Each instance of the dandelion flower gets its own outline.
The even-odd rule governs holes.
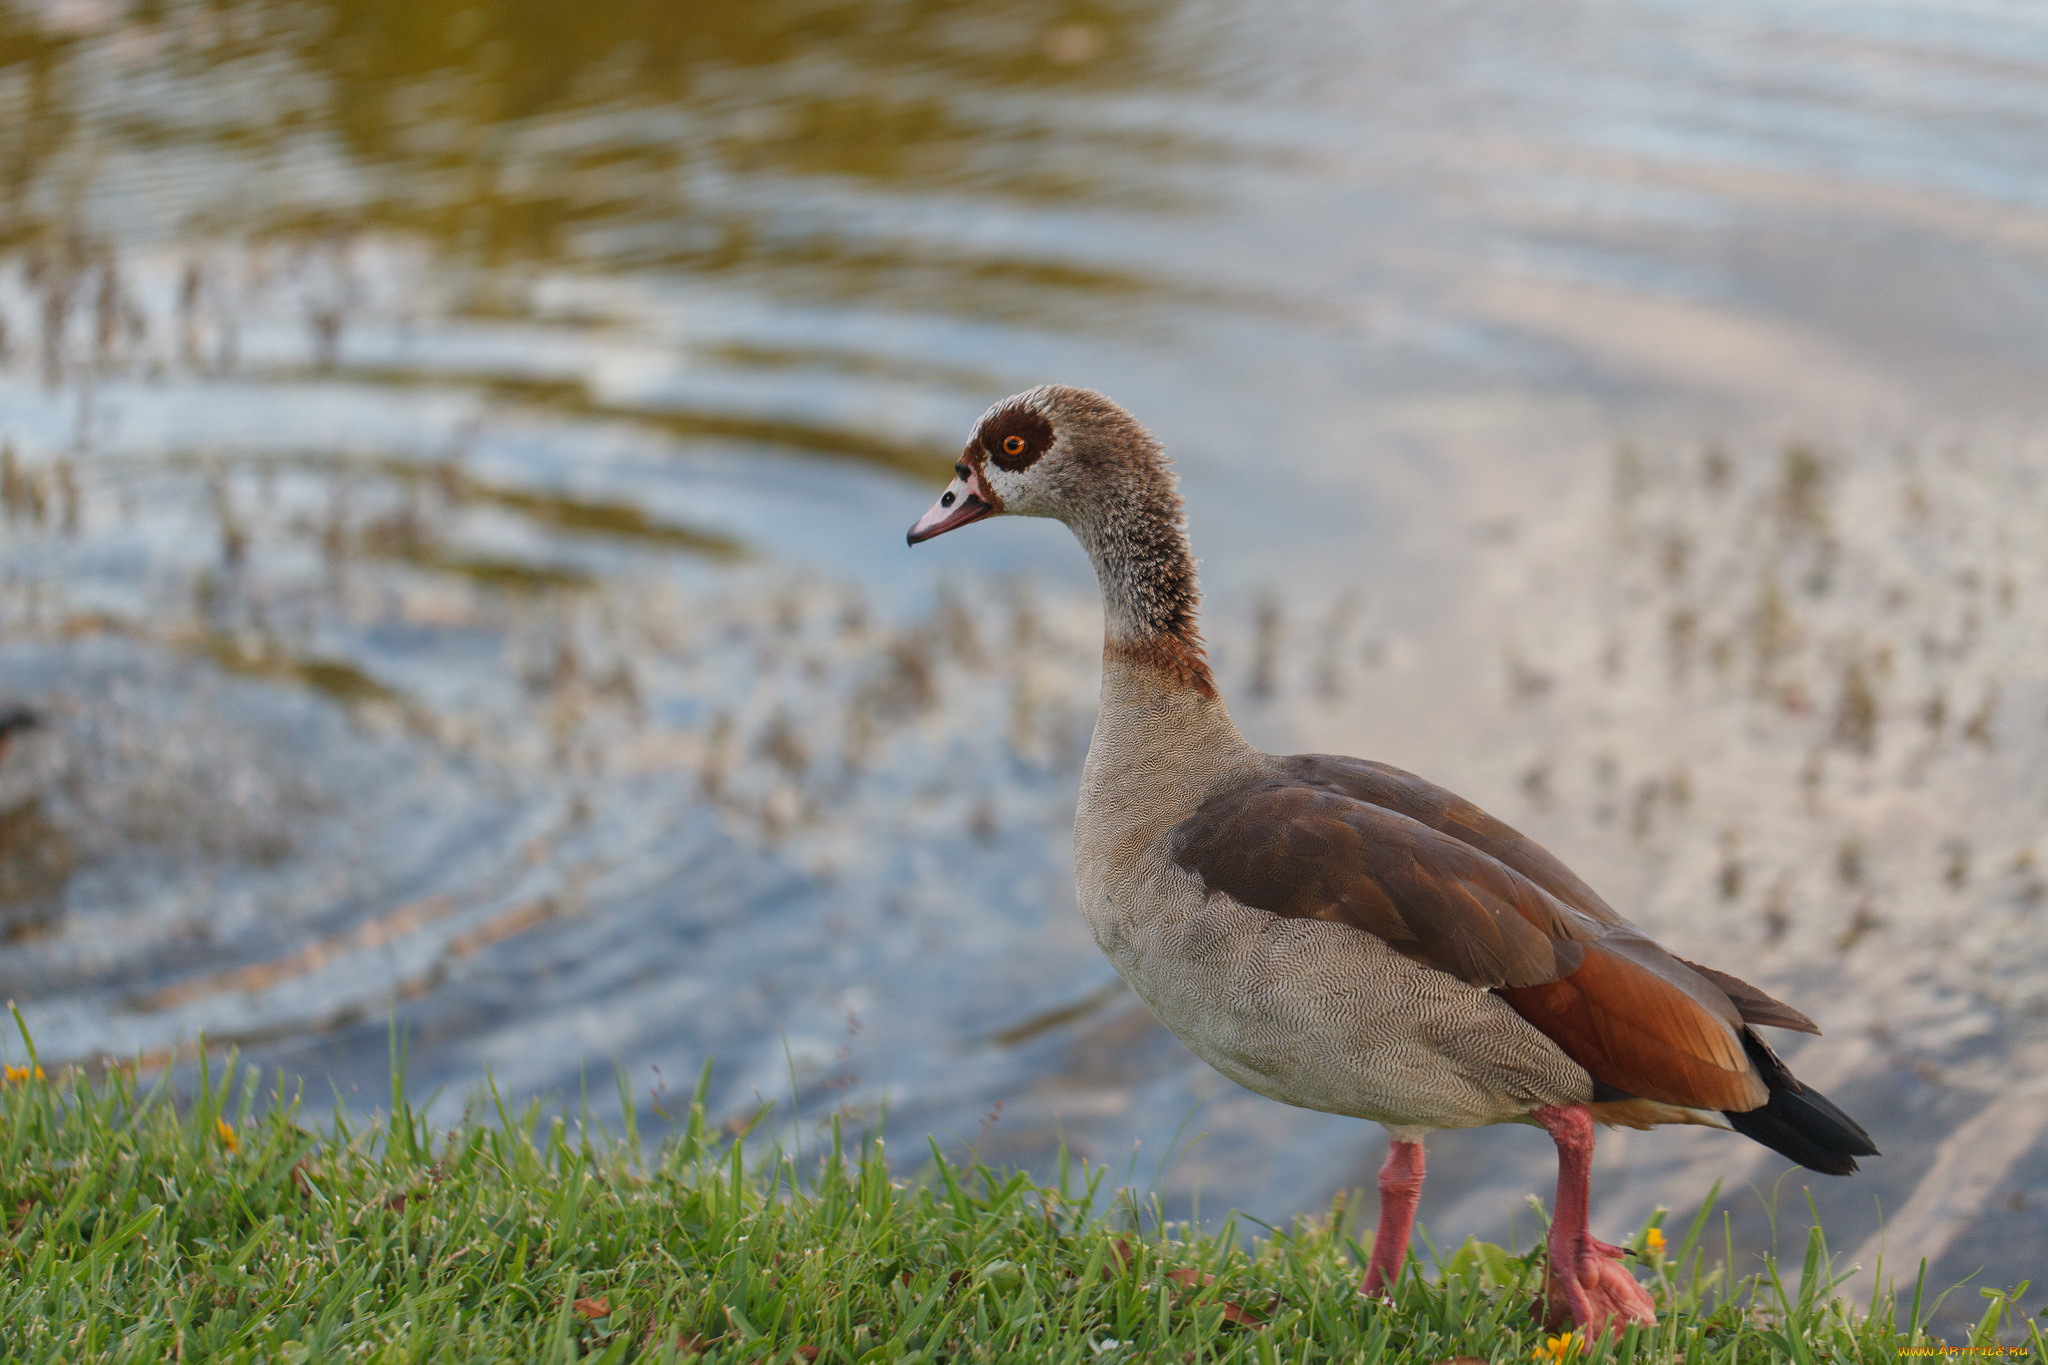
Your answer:
[[[1646,1230],[1644,1241],[1644,1249],[1648,1255],[1655,1257],[1662,1255],[1665,1249],[1666,1239],[1661,1229],[1656,1227],[1652,1227]]]
[[[231,1154],[239,1151],[239,1138],[233,1126],[223,1118],[216,1118],[216,1129],[222,1143]]]
[[[1533,1349],[1532,1358],[1539,1362],[1549,1362],[1553,1365],[1559,1365],[1579,1352],[1582,1342],[1575,1332],[1550,1337]]]
[[[25,1082],[31,1080],[41,1081],[47,1078],[41,1066],[16,1066],[8,1065],[4,1067],[5,1080],[10,1083]]]

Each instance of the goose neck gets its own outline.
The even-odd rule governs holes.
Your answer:
[[[1186,691],[1214,703],[1218,695],[1197,623],[1201,592],[1178,497],[1169,480],[1161,480],[1077,523],[1074,528],[1095,569],[1103,601],[1105,624],[1105,685],[1117,674],[1133,675],[1123,681]]]

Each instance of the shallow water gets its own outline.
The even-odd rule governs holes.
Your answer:
[[[1671,946],[1784,990],[1828,1028],[1796,1065],[1869,1124],[1888,1155],[1813,1192],[1846,1260],[1891,1266],[1933,1258],[1933,1281],[2048,1279],[2048,967],[2043,407],[2048,396],[2048,19],[2026,4],[1516,6],[812,4],[550,6],[0,4],[0,439],[7,449],[0,584],[0,696],[46,716],[0,759],[0,976],[49,1058],[176,1057],[201,1035],[367,1106],[384,1090],[391,1019],[406,1028],[411,1085],[457,1112],[480,1078],[616,1114],[615,1064],[645,1107],[716,1059],[719,1114],[881,1117],[913,1165],[924,1136],[1043,1169],[1060,1139],[1187,1212],[1312,1213],[1371,1178],[1378,1132],[1259,1101],[1207,1074],[1117,986],[1073,911],[1067,831],[1092,714],[1098,620],[1085,562],[1057,526],[998,523],[908,553],[900,541],[988,401],[1048,378],[1104,388],[1155,426],[1182,467],[1225,691],[1255,742],[1383,757],[1442,780],[1538,836]],[[1802,1245],[1803,1181],[1735,1137],[1668,1130],[1603,1141],[1603,1230],[1725,1185],[1743,1249]],[[1439,1138],[1424,1216],[1439,1240],[1529,1232],[1519,1197],[1548,1183],[1546,1143],[1519,1129]]]

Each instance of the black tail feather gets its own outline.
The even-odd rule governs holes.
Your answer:
[[[1879,1154],[1867,1131],[1825,1097],[1797,1080],[1752,1028],[1743,1028],[1744,1047],[1769,1089],[1769,1099],[1763,1106],[1746,1112],[1724,1112],[1733,1129],[1812,1170],[1844,1176],[1859,1169],[1855,1157]]]

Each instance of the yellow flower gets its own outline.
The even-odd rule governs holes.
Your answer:
[[[1583,1343],[1575,1332],[1551,1337],[1534,1348],[1531,1358],[1540,1362],[1547,1361],[1557,1365],[1578,1354]]]
[[[18,1067],[9,1065],[4,1067],[5,1080],[10,1083],[27,1081],[31,1079],[41,1081],[47,1079],[43,1069],[38,1066],[32,1067]]]
[[[1661,1256],[1665,1248],[1666,1240],[1661,1228],[1651,1227],[1645,1232],[1644,1249],[1651,1256]]]
[[[216,1127],[219,1137],[230,1153],[238,1152],[239,1146],[239,1139],[234,1127],[223,1118],[216,1118]]]

